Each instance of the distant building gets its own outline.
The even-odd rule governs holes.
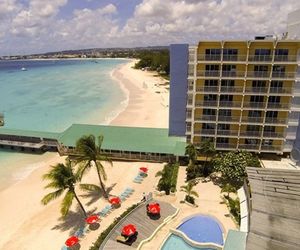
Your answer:
[[[288,38],[291,39],[300,39],[300,9],[297,10],[288,14],[288,26],[287,24],[288,32]]]
[[[300,47],[300,40],[277,40],[268,38],[248,41],[200,41],[197,46],[190,46],[186,44],[176,44],[170,46],[170,101],[169,124],[169,135],[186,136],[187,142],[197,144],[206,139],[213,141],[216,150],[246,150],[259,153],[274,153],[281,154],[292,151],[297,134],[297,130],[299,122],[300,104],[300,78],[297,72]]]

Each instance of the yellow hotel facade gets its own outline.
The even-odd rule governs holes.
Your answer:
[[[188,46],[187,65],[187,79],[185,117],[185,135],[188,142],[197,144],[206,139],[212,140],[217,150],[245,150],[260,153],[271,153],[282,154],[286,152],[291,152],[297,137],[297,130],[299,123],[300,101],[300,80],[298,70],[300,47],[300,41],[290,40],[262,39],[264,40],[240,41],[200,41],[197,46]],[[171,64],[173,52],[171,47]],[[172,83],[172,69],[171,71],[171,85]]]

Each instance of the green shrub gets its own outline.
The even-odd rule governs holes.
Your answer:
[[[115,219],[111,225],[106,229],[104,230],[93,244],[94,245],[90,247],[89,250],[99,250],[100,245],[101,245],[107,236],[116,224],[123,218],[138,206],[140,204],[134,204],[121,214],[119,217],[115,218]]]
[[[185,198],[186,201],[192,204],[195,204],[195,200],[194,197],[186,195]]]
[[[230,197],[226,197],[229,206],[230,212],[234,217],[238,224],[239,222],[240,224],[240,202],[238,198],[234,199],[233,199]]]
[[[177,179],[178,175],[179,165],[178,163],[175,164],[169,163],[165,165],[162,171],[157,172],[156,176],[160,176],[161,177],[158,183],[158,187],[157,185],[159,191],[165,191],[168,196],[170,193],[170,191],[175,192],[176,190]]]

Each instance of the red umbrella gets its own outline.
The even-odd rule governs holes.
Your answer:
[[[67,239],[65,243],[67,247],[71,247],[77,244],[79,241],[78,237],[74,236],[72,236],[68,239]]]
[[[86,222],[89,224],[92,224],[98,221],[99,220],[99,216],[97,215],[92,215],[86,218]]]
[[[148,168],[144,167],[141,167],[140,170],[141,172],[146,173],[148,172]]]
[[[113,197],[109,199],[109,202],[113,205],[117,205],[121,203],[121,201],[119,197]]]
[[[124,226],[122,230],[122,235],[126,236],[130,236],[136,233],[136,227],[134,225],[130,224],[129,224],[125,226]]]
[[[150,205],[149,203],[148,209],[147,207],[149,213],[154,214],[159,214],[160,212],[160,205],[157,203],[151,203]]]

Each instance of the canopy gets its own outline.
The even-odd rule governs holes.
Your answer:
[[[148,168],[144,167],[141,167],[140,170],[141,172],[146,173],[148,172]]]
[[[113,205],[117,205],[121,203],[121,201],[119,197],[113,197],[109,199],[109,202]]]
[[[148,205],[147,209],[149,213],[154,214],[159,214],[160,212],[160,205],[157,203],[152,203]]]
[[[86,218],[86,222],[89,224],[92,224],[98,221],[99,220],[99,216],[97,215],[92,215]]]
[[[70,247],[76,245],[79,241],[78,237],[74,236],[71,236],[71,237],[67,239],[65,243],[67,247]]]
[[[136,227],[132,224],[127,224],[129,225],[125,225],[122,230],[122,235],[126,236],[130,236],[136,233]]]

